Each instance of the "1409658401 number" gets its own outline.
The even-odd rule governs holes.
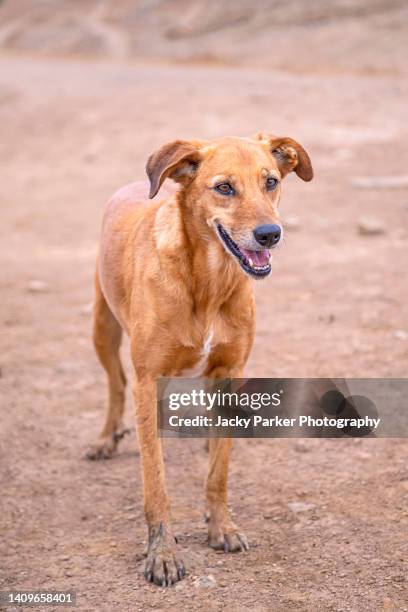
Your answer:
[[[73,606],[76,602],[76,593],[73,591],[12,591],[0,594],[0,601],[3,603],[13,604],[19,606],[27,606],[38,604],[47,604],[67,606]]]

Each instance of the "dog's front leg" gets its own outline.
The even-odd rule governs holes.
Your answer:
[[[171,528],[170,519],[170,505],[165,484],[164,464],[161,441],[157,435],[156,383],[154,379],[136,379],[134,389],[136,408],[136,419],[142,466],[145,514],[148,527],[148,550],[145,571],[146,579],[160,586],[169,586],[182,578],[186,574],[182,561],[176,557],[176,541]]]
[[[221,549],[227,552],[247,551],[249,547],[246,536],[240,532],[238,528],[232,520],[227,505],[227,488],[229,459],[232,443],[231,439],[210,438],[209,443],[209,455],[210,463],[206,486],[206,495],[209,518],[208,527],[208,541],[210,546],[215,549]]]
[[[227,552],[235,552],[248,550],[249,546],[246,536],[240,531],[231,518],[228,508],[228,474],[230,454],[232,446],[232,438],[209,438],[209,470],[206,483],[206,498],[208,514],[208,538],[209,546],[215,549],[221,549]],[[217,367],[206,375],[213,378],[241,377],[241,370],[229,370]]]

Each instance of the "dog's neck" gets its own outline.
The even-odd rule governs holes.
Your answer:
[[[250,280],[226,251],[216,234],[215,228],[208,225],[207,221],[200,216],[194,209],[194,203],[190,201],[187,193],[182,189],[177,195],[177,199],[185,242],[186,262],[185,268],[186,278],[194,303],[194,309],[198,312],[209,309],[220,310],[235,292],[250,284]]]

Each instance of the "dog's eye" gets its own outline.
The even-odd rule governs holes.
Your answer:
[[[230,196],[235,194],[235,191],[232,186],[228,183],[222,183],[215,186],[215,190],[223,195]]]
[[[279,180],[273,177],[268,177],[266,181],[266,187],[267,191],[273,191],[277,187]]]

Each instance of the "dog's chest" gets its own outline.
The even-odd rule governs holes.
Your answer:
[[[203,374],[206,368],[208,363],[208,359],[215,344],[214,328],[210,328],[205,338],[204,339],[203,343],[199,349],[195,351],[194,359],[195,361],[194,365],[184,368],[180,371],[179,376],[188,377],[197,377]]]

